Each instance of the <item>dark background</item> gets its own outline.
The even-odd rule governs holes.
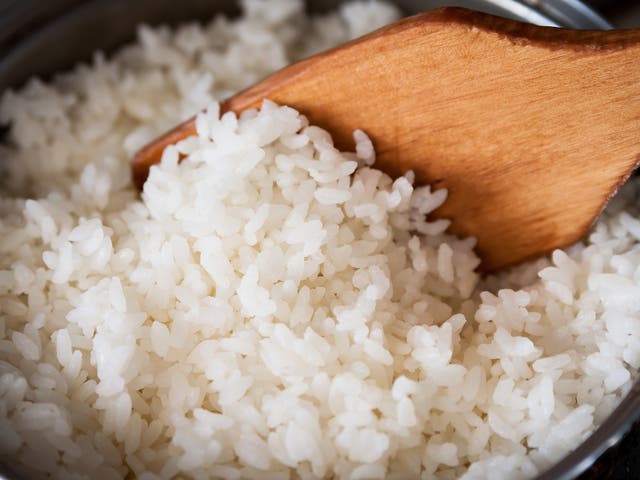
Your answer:
[[[619,444],[609,449],[592,467],[579,477],[579,480],[607,480],[640,479],[640,424],[636,423],[630,432],[623,439]]]
[[[640,27],[640,0],[582,0],[586,3],[590,5],[601,13],[618,27]]]

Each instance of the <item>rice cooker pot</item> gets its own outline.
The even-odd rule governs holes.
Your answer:
[[[77,62],[90,59],[93,52],[98,49],[109,52],[134,38],[136,25],[142,22],[154,25],[162,23],[171,24],[208,18],[217,13],[238,14],[237,0],[183,0],[176,2],[169,0],[52,0],[45,2],[38,0],[7,0],[0,5],[0,92],[12,87],[18,87],[34,74],[47,79],[55,72],[68,68]],[[585,29],[606,29],[611,27],[607,21],[578,0],[394,0],[404,13],[411,14],[443,6],[461,6],[540,25]],[[617,442],[640,415],[640,385],[636,385],[615,411],[589,439],[564,459],[539,477],[539,480],[560,480],[574,478],[586,469],[609,447]],[[342,0],[306,0],[311,11],[322,12],[336,8]],[[19,480],[19,476],[12,471],[11,464],[0,465],[0,480]]]

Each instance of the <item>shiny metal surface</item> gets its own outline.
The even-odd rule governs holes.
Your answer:
[[[572,28],[585,29],[591,28],[604,29],[611,28],[611,24],[600,15],[584,3],[578,0],[522,0],[527,4],[560,23],[560,25]]]
[[[610,23],[587,5],[577,0],[449,0],[427,0],[423,3],[429,8],[436,8],[442,6],[458,6],[475,9],[540,25],[581,29],[606,29],[611,28]]]
[[[70,67],[75,62],[88,59],[95,49],[111,50],[133,38],[136,25],[143,21],[153,24],[164,23],[174,24],[191,19],[205,18],[222,11],[232,14],[236,11],[235,1],[168,0],[52,0],[45,2],[39,0],[11,0],[0,4],[0,92],[19,85],[32,75],[49,75],[56,71]],[[396,3],[407,15],[442,6],[462,6],[542,25],[587,29],[610,28],[610,24],[601,16],[578,0],[397,0]],[[590,438],[564,459],[540,476],[538,480],[565,480],[576,477],[590,466],[607,448],[616,443],[640,416],[640,385],[636,384],[615,411]],[[334,8],[341,0],[307,0],[312,10],[324,11]],[[0,464],[0,480],[16,480],[20,477],[5,465]]]

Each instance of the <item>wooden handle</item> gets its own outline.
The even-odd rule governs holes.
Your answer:
[[[452,232],[462,236],[474,235],[478,240],[478,251],[487,269],[499,268],[574,242],[584,234],[609,198],[640,158],[640,30],[580,31],[534,26],[458,8],[445,8],[406,18],[338,48],[287,67],[224,102],[221,108],[237,112],[260,105],[263,97],[296,108],[316,124],[329,130],[340,148],[352,148],[351,133],[358,127],[369,133],[377,149],[377,167],[396,177],[413,169],[418,183],[448,188],[450,197],[435,216],[452,219]],[[134,179],[139,187],[166,145],[194,133],[193,121],[181,125],[138,153],[133,162]]]

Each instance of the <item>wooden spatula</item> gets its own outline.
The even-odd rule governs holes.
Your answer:
[[[575,242],[583,236],[607,202],[640,161],[640,30],[578,31],[538,27],[457,8],[446,8],[407,18],[347,44],[285,68],[224,102],[221,109],[237,111],[259,107],[264,97],[295,108],[332,133],[339,147],[352,147],[352,131],[360,127],[372,137],[377,151],[377,167],[394,176],[413,169],[418,183],[449,189],[448,201],[436,212],[437,217],[452,219],[451,231],[462,236],[475,235],[485,270],[501,268]],[[133,178],[141,188],[152,164],[158,162],[164,147],[195,133],[194,120],[189,120],[142,149],[133,160]]]

